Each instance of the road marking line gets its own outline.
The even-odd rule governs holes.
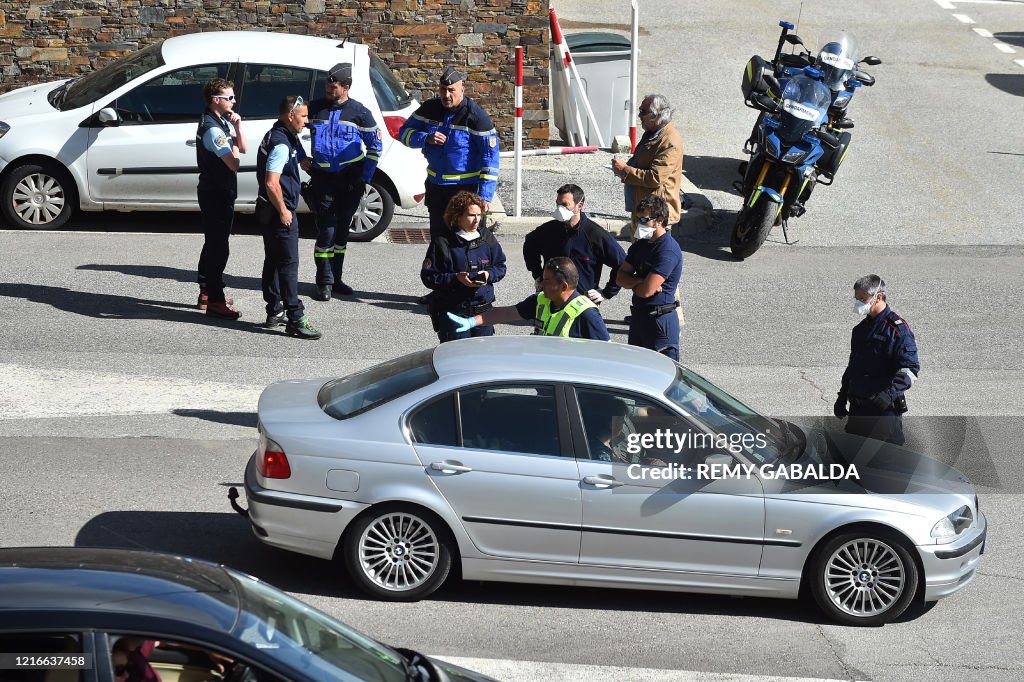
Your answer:
[[[935,0],[936,4],[941,8],[947,10],[954,10],[955,6],[947,0]]]
[[[1023,68],[1024,68],[1024,59],[1014,59],[1015,63],[1016,63]]]
[[[962,23],[966,24],[970,24],[977,23],[968,16],[963,14],[953,14],[952,16]]]
[[[1009,45],[1005,43],[1001,42],[995,42],[994,45],[997,49],[1004,53],[1009,54],[1015,54],[1016,50]]]
[[[1020,0],[953,0],[952,4],[994,4],[1021,5]]]
[[[990,39],[994,37],[992,33],[986,29],[982,28],[973,28],[973,31],[983,38]]]
[[[548,682],[576,682],[583,679],[593,682],[612,682],[631,681],[658,682],[760,682],[770,680],[781,682],[808,682],[807,678],[681,670],[674,670],[581,664],[552,663],[496,659],[456,657],[430,654],[431,658],[443,660],[498,679],[512,679],[524,681],[541,680]],[[821,682],[837,682],[823,678]]]

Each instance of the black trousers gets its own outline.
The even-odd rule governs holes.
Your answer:
[[[291,225],[283,225],[275,214],[268,223],[263,226],[263,238],[265,254],[262,276],[262,288],[268,316],[285,310],[290,321],[299,321],[304,316],[304,307],[298,295],[298,277],[299,261],[298,244],[299,240],[298,217],[293,209]]]
[[[427,180],[425,184],[425,202],[429,215],[430,233],[432,238],[438,235],[447,233],[451,228],[445,223],[444,214],[450,200],[460,191],[466,191],[479,194],[479,184],[445,185],[438,185]],[[485,224],[481,219],[481,225]]]
[[[223,275],[229,258],[229,238],[233,227],[235,195],[227,192],[199,190],[197,194],[204,234],[204,242],[198,264],[198,281],[200,288],[207,291],[209,303],[225,302]]]
[[[311,184],[316,200],[315,213],[318,233],[314,251],[317,285],[330,286],[341,280],[342,268],[352,221],[365,191],[366,184],[362,179],[362,162],[335,174],[314,173]]]
[[[892,410],[887,410],[880,413],[876,410],[857,410],[852,403],[845,427],[846,432],[852,434],[900,445],[905,444],[905,437],[902,420],[902,415]]]

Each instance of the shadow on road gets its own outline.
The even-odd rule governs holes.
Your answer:
[[[741,179],[737,169],[743,159],[736,157],[696,156],[687,155],[684,160],[684,173],[697,187],[703,190],[721,191],[736,194],[732,184],[736,180]],[[737,145],[738,150],[741,146],[742,140]]]
[[[256,412],[227,412],[215,410],[189,409],[173,409],[172,413],[178,416],[196,418],[215,423],[254,428],[257,426],[258,418]]]
[[[1008,44],[1020,47],[1024,47],[1024,32],[1001,32],[993,34],[995,39]]]
[[[187,283],[196,283],[196,271],[192,269],[186,269],[156,265],[128,264],[98,264],[94,263],[81,265],[75,269],[82,270],[105,272],[114,272],[125,275]],[[225,273],[224,280],[226,288],[233,289],[249,290],[258,292],[262,291],[261,279],[256,277],[238,276]]]
[[[992,86],[1009,94],[1024,98],[1024,74],[990,74],[985,75],[986,81]]]
[[[260,334],[277,333],[263,327],[261,322],[220,320],[206,315],[195,309],[195,302],[166,301],[143,299],[122,295],[81,292],[59,287],[20,283],[0,283],[0,297],[29,300],[33,302],[46,304],[63,311],[100,319],[122,319],[145,320],[152,319],[207,326],[229,326],[234,330]]]

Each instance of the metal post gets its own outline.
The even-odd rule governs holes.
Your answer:
[[[632,10],[631,43],[630,90],[629,110],[627,114],[629,123],[629,133],[631,145],[631,152],[635,152],[637,139],[637,132],[636,121],[638,105],[637,98],[637,78],[639,55],[638,39],[639,35],[638,0],[631,0]]]
[[[517,217],[521,216],[522,199],[521,194],[522,176],[523,96],[523,62],[524,48],[520,46],[515,48],[515,82],[514,97],[515,101],[514,144],[515,162],[514,211],[513,215]]]

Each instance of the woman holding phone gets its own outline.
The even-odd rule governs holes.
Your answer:
[[[490,336],[494,334],[493,326],[479,326],[463,332],[456,332],[456,324],[447,317],[448,312],[467,318],[490,310],[495,299],[493,285],[506,275],[506,257],[494,235],[481,224],[485,206],[480,196],[463,190],[454,195],[446,207],[444,218],[449,230],[433,237],[421,269],[421,279],[424,285],[433,291],[429,310],[434,329],[441,343],[461,338]]]

